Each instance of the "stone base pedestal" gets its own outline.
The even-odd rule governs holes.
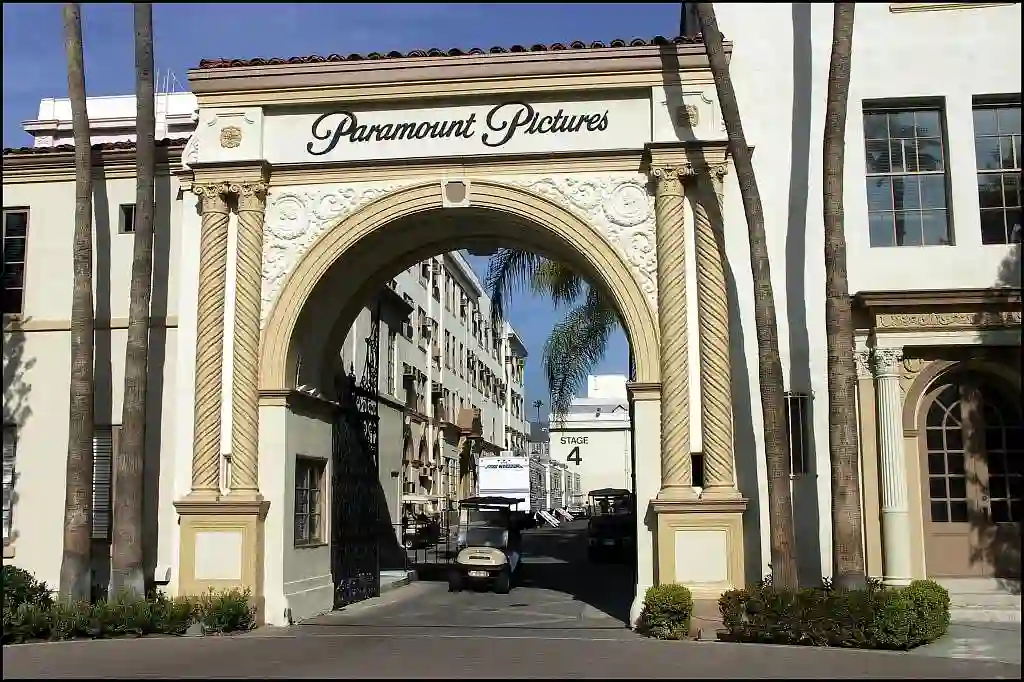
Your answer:
[[[261,499],[237,499],[227,496],[215,500],[186,498],[173,503],[179,514],[180,547],[178,573],[178,594],[183,595],[202,595],[211,589],[218,590],[237,588],[250,590],[253,605],[257,608],[257,621],[262,624],[264,611],[263,584],[264,523],[270,503]]]
[[[748,502],[743,498],[707,500],[653,500],[652,505],[657,521],[656,543],[657,579],[658,584],[673,583],[683,584],[691,590],[695,599],[717,599],[724,591],[745,586],[742,516]]]

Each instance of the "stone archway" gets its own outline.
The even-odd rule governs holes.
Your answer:
[[[718,235],[722,233],[721,201],[726,163],[721,145],[714,158],[692,163],[684,146],[649,148],[643,170],[591,178],[508,177],[504,182],[449,177],[388,187],[268,187],[269,166],[245,171],[205,168],[192,187],[203,198],[196,336],[197,355],[191,492],[175,504],[181,518],[182,589],[187,591],[215,583],[194,571],[208,561],[208,525],[215,523],[238,537],[238,556],[245,570],[219,582],[252,586],[259,593],[266,583],[267,610],[282,610],[284,574],[270,557],[280,555],[287,540],[287,468],[277,464],[290,448],[286,434],[298,392],[297,372],[321,361],[299,352],[303,345],[320,349],[333,328],[342,327],[398,270],[436,254],[467,246],[466,239],[517,247],[562,261],[605,291],[617,309],[631,344],[636,380],[628,387],[633,406],[636,495],[646,513],[638,514],[637,581],[630,620],[637,618],[645,588],[657,582],[684,582],[706,597],[743,583],[742,513],[747,505],[735,485],[726,282]],[[283,268],[266,260],[264,236],[273,233],[266,206],[287,192],[295,203],[332,201],[347,206],[337,221],[319,216],[315,231],[292,230],[293,241],[303,235],[301,251]],[[705,483],[700,499],[692,486],[688,333],[695,325],[699,333],[700,397]],[[231,354],[224,355],[229,202],[237,202],[238,233]],[[222,358],[230,365],[231,470],[223,489],[219,484]],[[687,323],[686,201],[691,190],[696,252],[697,324]],[[342,309],[333,321],[305,312]],[[264,562],[263,538],[277,545]],[[445,192],[454,183],[462,192]]]
[[[501,229],[482,225],[476,234],[443,234],[443,225],[418,225],[422,229],[433,229],[444,235],[437,239],[396,232],[390,235],[408,250],[397,252],[398,243],[386,248],[380,238],[403,221],[443,209],[442,184],[436,181],[409,186],[376,200],[330,227],[311,247],[285,281],[267,317],[261,345],[259,383],[261,391],[290,389],[295,377],[296,354],[292,341],[299,318],[319,283],[338,262],[372,241],[382,246],[373,253],[360,252],[358,260],[365,265],[366,279],[349,298],[361,305],[371,291],[379,288],[397,269],[447,248],[456,248],[470,236],[502,239]],[[547,199],[526,190],[489,181],[471,181],[467,205],[473,209],[491,212],[532,233],[527,237],[504,234],[504,241],[525,246],[545,248],[569,257],[573,266],[603,285],[616,304],[631,344],[636,364],[637,382],[653,383],[659,381],[657,322],[653,308],[622,256],[603,236],[573,213]],[[450,208],[456,212],[468,209]]]

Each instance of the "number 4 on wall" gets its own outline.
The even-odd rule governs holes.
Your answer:
[[[576,464],[577,466],[581,464],[581,459],[579,446],[575,446],[570,452],[567,457],[568,462]]]

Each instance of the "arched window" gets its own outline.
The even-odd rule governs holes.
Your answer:
[[[1020,530],[1024,517],[1022,482],[1024,478],[1024,428],[1019,397],[981,372],[958,372],[938,379],[926,395],[920,425],[926,558],[929,575],[938,576],[1014,576],[1020,573]]]

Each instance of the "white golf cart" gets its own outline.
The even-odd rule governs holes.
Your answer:
[[[460,502],[460,509],[457,540],[458,545],[457,555],[449,574],[449,591],[456,592],[470,585],[490,585],[496,593],[507,594],[511,589],[520,565],[520,529],[519,514],[513,511],[524,499],[493,496],[467,498]]]

